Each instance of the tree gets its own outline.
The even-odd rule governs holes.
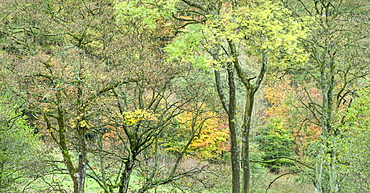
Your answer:
[[[2,67],[7,69],[10,73],[6,76],[8,86],[12,88],[15,93],[26,101],[28,106],[26,110],[37,117],[38,125],[52,140],[60,151],[68,174],[73,182],[74,192],[84,192],[87,164],[88,160],[87,153],[86,134],[92,129],[88,122],[94,117],[96,112],[91,111],[104,94],[123,84],[138,81],[131,76],[121,73],[122,68],[118,65],[117,56],[106,51],[108,47],[117,47],[111,44],[116,36],[113,32],[114,24],[111,13],[112,7],[109,0],[96,2],[76,1],[62,1],[56,4],[52,1],[26,1],[8,2],[7,15],[2,15],[4,20],[3,37],[7,42],[1,55],[8,60],[1,61]],[[76,154],[72,154],[72,149],[76,150]],[[100,26],[104,21],[106,25]],[[78,160],[76,164],[73,160]]]
[[[106,192],[113,192],[114,188],[118,188],[118,192],[126,192],[130,190],[131,177],[135,171],[143,177],[143,181],[140,185],[138,192],[144,192],[161,185],[172,183],[184,177],[193,175],[202,171],[202,168],[181,169],[180,163],[187,153],[189,148],[195,137],[202,129],[204,121],[202,117],[203,111],[194,100],[201,100],[205,96],[203,92],[191,93],[187,92],[187,96],[184,99],[180,94],[175,92],[177,85],[172,83],[173,77],[166,80],[160,83],[156,81],[156,74],[148,72],[145,76],[145,81],[136,83],[138,85],[129,85],[124,89],[116,89],[112,91],[112,101],[106,101],[100,110],[106,120],[107,127],[103,128],[106,130],[101,137],[97,147],[92,151],[101,157],[101,165],[98,167],[106,169],[94,169],[92,164],[90,168],[93,172],[92,176]],[[172,150],[174,157],[174,163],[166,163],[166,169],[161,168],[159,164],[161,154],[163,154],[163,149]],[[173,140],[178,137],[174,134],[181,128],[185,129],[182,140]],[[186,123],[179,121],[180,117],[187,113],[193,114]],[[160,70],[160,64],[158,64],[154,70]],[[182,86],[183,90],[190,86],[187,84]],[[168,70],[168,66],[162,66],[164,70]],[[172,157],[170,154],[165,157]],[[189,127],[184,127],[189,123]]]
[[[191,78],[197,75],[186,65],[175,66],[164,60],[162,48],[164,43],[161,37],[166,34],[159,33],[158,29],[166,19],[165,15],[161,15],[151,9],[144,9],[139,6],[132,6],[135,2],[123,2],[115,5],[120,31],[124,35],[127,48],[122,47],[124,55],[121,61],[129,62],[129,65],[122,65],[121,68],[126,76],[134,76],[140,80],[135,83],[117,86],[106,93],[104,100],[100,102],[94,111],[100,112],[98,118],[90,122],[98,131],[99,140],[97,144],[92,145],[92,150],[100,160],[98,168],[90,167],[93,173],[89,175],[107,192],[113,192],[116,188],[118,192],[130,191],[130,180],[135,171],[143,176],[144,181],[138,191],[143,192],[161,185],[170,183],[187,176],[197,173],[202,170],[195,168],[179,171],[179,164],[186,154],[189,146],[194,139],[196,133],[199,129],[199,124],[193,124],[189,133],[189,138],[184,139],[185,143],[176,156],[174,163],[167,172],[161,171],[158,161],[161,151],[163,140],[172,140],[173,136],[166,138],[165,133],[170,131],[172,127],[176,127],[175,121],[181,113],[197,111],[191,121],[197,120],[202,112],[196,107],[191,104],[203,103],[209,96],[204,94],[207,90],[197,91],[194,86],[199,84]],[[105,171],[107,165],[115,169]],[[141,162],[141,159],[147,160]]]
[[[261,84],[269,66],[283,63],[290,59],[297,61],[305,58],[300,55],[294,54],[301,52],[300,48],[295,46],[298,38],[304,37],[304,30],[300,30],[304,24],[293,20],[288,10],[284,8],[279,4],[268,1],[259,2],[253,1],[248,3],[236,1],[225,2],[217,1],[203,1],[193,2],[184,0],[179,7],[179,11],[175,14],[175,18],[185,23],[184,28],[170,45],[166,48],[173,58],[184,62],[188,62],[214,70],[216,86],[222,106],[227,113],[229,119],[228,123],[230,131],[231,153],[233,180],[233,192],[240,192],[241,173],[243,177],[243,192],[249,192],[250,171],[249,160],[249,138],[251,127],[252,114],[255,96]],[[237,94],[238,90],[242,90],[245,100],[239,103],[244,106],[242,113],[242,118],[236,116],[237,110]],[[242,149],[239,148],[238,137],[240,131]],[[237,79],[242,84],[241,89],[239,89]],[[227,78],[221,77],[224,70]],[[226,78],[227,87],[223,82]],[[238,125],[242,126],[239,132]]]
[[[164,132],[175,125],[173,119],[182,113],[195,111],[191,119],[192,125],[187,143],[176,157],[176,161],[169,173],[161,173],[158,165],[148,165],[149,171],[143,171],[147,177],[139,191],[143,192],[160,185],[169,183],[201,171],[199,168],[183,169],[178,166],[186,154],[187,150],[197,133],[201,132],[203,110],[195,104],[207,103],[210,96],[207,89],[199,91],[195,86],[199,85],[206,86],[205,82],[194,81],[189,77],[201,75],[201,73],[196,73],[187,65],[174,66],[164,60],[164,53],[161,49],[166,43],[163,38],[167,32],[158,33],[158,28],[165,24],[166,18],[153,12],[146,13],[125,5],[130,2],[115,3],[109,0],[93,1],[27,1],[15,1],[1,2],[4,13],[0,15],[4,25],[1,29],[1,41],[5,43],[1,56],[6,59],[1,61],[1,66],[9,72],[3,78],[14,93],[24,100],[27,113],[35,117],[33,123],[44,136],[46,141],[52,142],[59,150],[64,160],[51,160],[57,163],[61,162],[65,165],[60,170],[69,176],[73,184],[73,192],[84,192],[86,176],[94,178],[105,192],[125,192],[129,190],[130,177],[139,164],[138,160],[144,157],[143,153],[153,153],[154,158],[148,160],[158,162],[157,150],[162,148],[160,142]],[[107,175],[106,164],[113,166],[118,182],[109,181],[114,178]],[[99,170],[90,161],[96,159],[100,161]],[[135,14],[137,20],[126,16],[131,13]],[[139,14],[148,14],[147,20]],[[113,147],[118,149],[108,149]]]
[[[366,61],[369,55],[365,51],[368,46],[367,36],[369,38],[369,33],[367,29],[368,21],[365,16],[368,11],[368,5],[363,5],[361,1],[321,0],[309,1],[300,0],[296,1],[284,1],[287,6],[295,6],[295,12],[299,18],[308,15],[315,18],[311,28],[312,31],[311,36],[307,41],[303,41],[306,51],[310,53],[310,61],[302,67],[296,67],[304,73],[301,87],[305,89],[305,80],[314,80],[320,92],[320,101],[318,101],[312,96],[307,97],[311,100],[305,103],[307,110],[311,112],[313,118],[309,120],[321,127],[321,141],[317,146],[316,159],[316,170],[314,176],[315,192],[320,193],[325,191],[336,192],[340,191],[339,185],[340,181],[336,164],[338,159],[335,149],[330,141],[338,136],[341,131],[333,127],[336,121],[333,115],[341,109],[349,105],[355,90],[360,86],[361,80],[369,74],[369,69]],[[329,176],[326,183],[326,175]]]

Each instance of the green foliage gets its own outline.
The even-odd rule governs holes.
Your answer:
[[[282,127],[281,122],[277,121],[276,123],[271,123],[269,126],[262,128],[260,134],[256,138],[257,142],[259,142],[259,149],[266,154],[261,158],[266,161],[270,161],[276,158],[283,157],[288,157],[292,155],[292,149],[294,145],[294,139],[291,132],[289,132],[286,128]],[[291,162],[284,159],[281,159],[268,165],[269,168],[274,171],[279,170],[279,166],[284,165],[291,165]]]
[[[341,185],[344,192],[370,192],[370,167],[369,169],[370,161],[370,134],[369,130],[370,126],[370,88],[365,88],[359,92],[359,96],[351,105],[346,112],[342,114],[340,118],[344,115],[343,125],[339,127],[341,133],[340,137],[329,140],[332,145],[338,152],[338,163],[337,168],[343,178]]]
[[[216,104],[206,100],[207,109],[192,110],[189,106],[196,106],[204,99],[215,98],[209,86],[201,83],[209,82],[210,76],[196,76],[211,69],[222,70],[237,58],[249,82],[254,80],[259,68],[262,53],[267,53],[268,67],[286,67],[287,63],[301,64],[309,70],[302,79],[307,89],[307,73],[314,78],[328,71],[310,71],[331,62],[327,56],[333,55],[334,73],[337,87],[333,91],[350,86],[356,91],[356,77],[366,77],[363,68],[368,62],[368,57],[359,58],[357,46],[360,42],[367,51],[368,40],[356,40],[365,30],[350,34],[348,28],[367,20],[367,14],[343,10],[354,18],[341,18],[334,23],[336,15],[330,15],[322,9],[316,18],[317,25],[312,25],[308,18],[295,19],[292,12],[279,3],[271,0],[230,1],[206,0],[122,0],[79,1],[25,0],[3,0],[0,6],[3,12],[0,16],[3,25],[0,30],[0,41],[2,45],[0,66],[8,69],[0,79],[20,95],[24,92],[32,111],[44,112],[48,116],[55,139],[66,143],[63,151],[68,156],[51,158],[57,168],[65,170],[61,160],[77,163],[79,153],[72,150],[85,149],[80,143],[88,130],[97,134],[96,140],[88,141],[86,149],[92,150],[88,157],[90,166],[102,167],[88,169],[87,192],[97,189],[99,182],[115,187],[125,164],[132,154],[140,152],[133,160],[135,166],[130,185],[132,191],[139,190],[144,183],[150,185],[169,175],[167,182],[173,183],[183,176],[176,175],[190,168],[189,160],[194,162],[205,159],[209,161],[223,159],[223,153],[228,151],[228,132],[226,126],[212,110]],[[343,116],[343,125],[337,126],[338,134],[323,138],[323,143],[315,143],[327,152],[324,168],[333,162],[342,183],[343,191],[352,192],[369,192],[369,164],[370,90],[366,88]],[[0,101],[0,191],[20,192],[19,188],[39,176],[36,165],[39,149],[37,137],[22,114],[17,101],[1,92]],[[319,138],[319,127],[307,124],[307,129],[297,126],[299,121],[291,109],[298,101],[287,86],[295,83],[279,81],[273,88],[284,87],[269,92],[269,102],[264,124],[256,138],[259,145],[251,144],[251,160],[269,160],[277,157],[293,155],[294,134],[303,141],[296,146],[307,146]],[[213,176],[209,173],[200,175],[205,186],[214,186],[213,192],[227,192],[231,184],[230,173],[225,164],[213,165]],[[259,189],[262,181],[270,179],[266,167],[254,161],[251,165],[253,185]],[[42,175],[50,187],[60,184],[62,189],[72,184],[67,175],[50,171],[50,176]],[[307,51],[314,50],[311,67],[306,63],[307,55],[298,42],[313,28],[324,27],[311,34],[311,41],[305,41]],[[317,109],[320,105],[319,93],[305,90],[313,99],[303,101]],[[40,115],[35,117],[38,129],[45,134],[47,125]],[[190,155],[176,163],[175,158],[185,148]],[[184,69],[194,69],[187,64],[202,68],[202,72],[183,73]],[[197,192],[198,188],[185,178],[179,181]],[[180,23],[179,33],[172,39],[174,24]],[[163,189],[159,188],[154,191],[171,192],[171,185],[165,185]],[[123,86],[131,77],[142,81]],[[169,45],[164,48],[170,63],[165,62],[162,48],[170,41]],[[349,95],[343,90],[337,97],[347,99]],[[101,179],[91,182],[95,170]],[[328,82],[324,80],[311,84],[323,86]],[[77,130],[81,131],[82,138],[76,139]],[[176,22],[171,23],[172,15],[180,19]],[[167,155],[162,148],[177,154]],[[139,167],[146,176],[138,175]],[[170,166],[178,164],[178,172]],[[237,94],[246,91],[238,87]],[[69,173],[75,172],[75,167],[70,167]],[[230,41],[236,50],[231,52]],[[191,176],[196,173],[184,173],[184,176]],[[40,188],[34,191],[46,191]],[[73,191],[70,186],[66,191]],[[238,94],[236,98],[245,97]],[[283,162],[273,164],[280,166]]]
[[[38,146],[38,138],[34,134],[33,129],[27,124],[26,117],[22,116],[18,105],[14,104],[12,100],[3,94],[0,99],[0,170],[0,190],[6,190],[11,186],[15,187],[22,177],[28,176],[29,177],[33,175],[36,176],[39,171],[33,171],[37,170],[34,165],[38,160],[37,155],[39,147]]]
[[[234,42],[238,45],[238,53],[250,57],[257,57],[264,51],[269,52],[269,61],[273,64],[299,63],[306,61],[307,55],[299,44],[299,39],[307,37],[308,28],[306,27],[309,23],[308,19],[296,20],[291,16],[291,12],[280,4],[269,1],[251,1],[244,5],[241,5],[234,9],[230,3],[225,3],[218,15],[209,14],[205,23],[190,24],[183,29],[180,35],[176,37],[166,49],[170,56],[170,59],[178,59],[181,61],[191,62],[196,65],[203,65],[205,61],[209,67],[218,67],[224,63],[232,61],[234,56],[230,55],[226,49],[222,51],[218,48],[226,45],[228,40]]]
[[[118,14],[120,23],[125,25],[129,22],[130,24],[135,23],[140,24],[138,28],[134,29],[140,32],[145,32],[142,30],[151,29],[156,29],[158,20],[165,19],[171,16],[175,9],[175,5],[176,1],[160,0],[156,1],[148,0],[135,0],[131,1],[123,1],[114,6]],[[128,25],[125,27],[130,28],[130,26]]]
[[[266,102],[265,107],[262,111],[260,118],[263,119],[264,123],[259,129],[256,139],[259,144],[259,149],[264,153],[263,160],[268,161],[274,160],[275,158],[282,157],[290,157],[296,154],[293,153],[299,153],[299,147],[297,151],[296,147],[301,145],[297,139],[298,138],[302,139],[303,137],[294,138],[300,124],[298,121],[302,119],[297,114],[296,109],[298,101],[295,95],[294,88],[291,84],[291,79],[288,77],[284,77],[277,80],[270,79],[274,77],[267,76],[267,80],[269,81],[263,89],[264,101]],[[292,163],[286,159],[280,159],[275,162],[270,162],[268,166],[273,170],[279,170],[281,165],[291,165]]]
[[[203,32],[203,25],[199,24],[195,24],[193,25],[189,25],[185,27],[185,28],[170,44],[166,46],[165,50],[168,54],[168,61],[177,61],[183,63],[190,63],[194,65],[202,68],[206,67],[207,61],[207,57],[204,51],[205,51],[204,43],[203,42],[207,37]]]
[[[246,5],[237,7],[236,10],[228,11],[232,9],[230,6],[225,6],[225,13],[219,17],[212,17],[209,23],[212,31],[223,39],[227,39],[243,43],[247,54],[260,53],[260,51],[265,49],[280,56],[281,58],[283,50],[287,54],[300,54],[301,57],[304,50],[297,45],[299,38],[304,38],[307,34],[307,29],[302,28],[309,23],[295,20],[291,15],[291,12],[279,3],[271,1],[249,1]],[[245,38],[249,41],[242,42]]]

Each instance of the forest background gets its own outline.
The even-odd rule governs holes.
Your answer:
[[[370,2],[361,0],[283,0],[279,1],[259,0],[242,1],[232,0],[1,0],[0,5],[0,91],[0,191],[5,192],[120,192],[307,192],[370,192],[370,174],[370,139],[369,40]]]

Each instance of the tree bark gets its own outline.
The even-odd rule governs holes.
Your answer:
[[[77,173],[73,175],[75,175],[77,179],[78,185],[77,189],[78,193],[84,193],[85,182],[86,176],[87,158],[86,160],[87,155],[87,151],[85,138],[86,128],[78,128],[79,130],[83,130],[78,133],[79,147],[79,153]]]
[[[323,178],[323,159],[321,155],[319,153],[317,160],[316,159],[315,174],[315,183],[314,181],[315,189],[315,193],[322,193],[323,191],[323,184],[322,186]]]
[[[230,63],[227,70],[228,74],[229,94],[229,101],[228,118],[230,134],[231,146],[230,152],[231,151],[232,173],[232,193],[239,193],[240,191],[240,150],[239,145],[237,141],[237,129],[235,113],[236,113],[236,97],[235,78],[234,69]]]
[[[119,189],[118,193],[127,193],[131,175],[134,167],[134,161],[132,159],[125,161],[125,167],[124,171],[121,175],[120,181],[119,184]]]
[[[230,150],[231,154],[232,176],[232,193],[239,193],[241,185],[240,164],[241,166],[240,159],[240,147],[237,141],[237,126],[235,118],[236,108],[236,95],[235,74],[233,64],[229,63],[227,67],[227,72],[228,80],[227,78],[229,93],[228,91],[229,97],[229,101],[226,100],[226,95],[223,89],[220,73],[218,70],[214,70],[216,86],[219,98],[224,109],[228,116],[229,132],[230,139],[231,145]],[[218,55],[213,53],[213,58],[218,61]]]
[[[249,138],[251,127],[251,118],[253,109],[254,99],[254,94],[251,88],[246,91],[247,92],[246,96],[245,111],[243,120],[242,133],[242,141],[243,145],[242,150],[242,158],[243,178],[243,193],[248,193],[250,188],[250,169],[249,148],[249,142],[250,144]]]

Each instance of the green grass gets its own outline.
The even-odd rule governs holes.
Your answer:
[[[32,193],[45,193],[62,192],[61,189],[68,193],[73,191],[73,185],[68,175],[56,174],[54,175],[49,175],[44,178],[44,180],[40,179],[36,180],[27,187],[25,192]],[[268,193],[306,193],[313,192],[313,186],[307,182],[298,181],[299,177],[295,176],[285,176],[274,182],[270,189],[269,188]],[[253,183],[254,189],[251,190],[252,193],[265,193],[269,182],[278,175],[276,174],[266,173],[261,181]],[[103,192],[102,188],[91,178],[86,178],[86,185],[85,189],[86,193],[99,193]],[[163,185],[147,192],[152,193],[156,192],[159,193],[174,193],[181,192],[180,190],[169,185]],[[140,178],[136,175],[132,175],[130,186],[130,190],[133,191],[140,189]],[[228,184],[227,187],[220,187],[216,187],[211,190],[203,190],[202,193],[217,193],[230,192],[226,189],[232,184]],[[21,189],[15,190],[9,192],[21,192]],[[200,192],[198,191],[194,190],[188,192]],[[53,185],[54,188],[52,188],[48,185]]]
[[[208,187],[206,188],[200,183],[186,179],[179,180],[177,184],[186,192],[207,193],[229,193],[231,188],[231,174],[229,164],[211,164],[206,173],[199,174],[197,177],[202,178],[207,183]],[[24,178],[20,179],[19,184],[6,192],[22,192],[23,188],[28,193],[42,193],[73,192],[73,183],[68,174],[54,174],[50,173],[35,180],[31,178]],[[267,192],[270,193],[304,193],[313,192],[313,185],[308,180],[295,175],[287,175],[275,181]],[[278,174],[269,173],[267,169],[260,166],[251,168],[255,170],[253,170],[251,186],[254,188],[250,192],[257,193],[265,193],[269,184]],[[87,177],[86,180],[85,193],[99,193],[104,192],[97,182],[91,178]],[[172,193],[183,192],[177,188],[168,183],[147,192],[152,193]],[[142,179],[134,173],[131,177],[130,185],[130,191],[133,192],[140,189]],[[54,160],[63,160],[58,152],[53,152],[54,156]],[[57,163],[58,167],[62,168],[66,167],[61,163]],[[191,164],[191,160],[185,160],[184,162]],[[94,160],[90,160],[90,164],[94,164]]]

